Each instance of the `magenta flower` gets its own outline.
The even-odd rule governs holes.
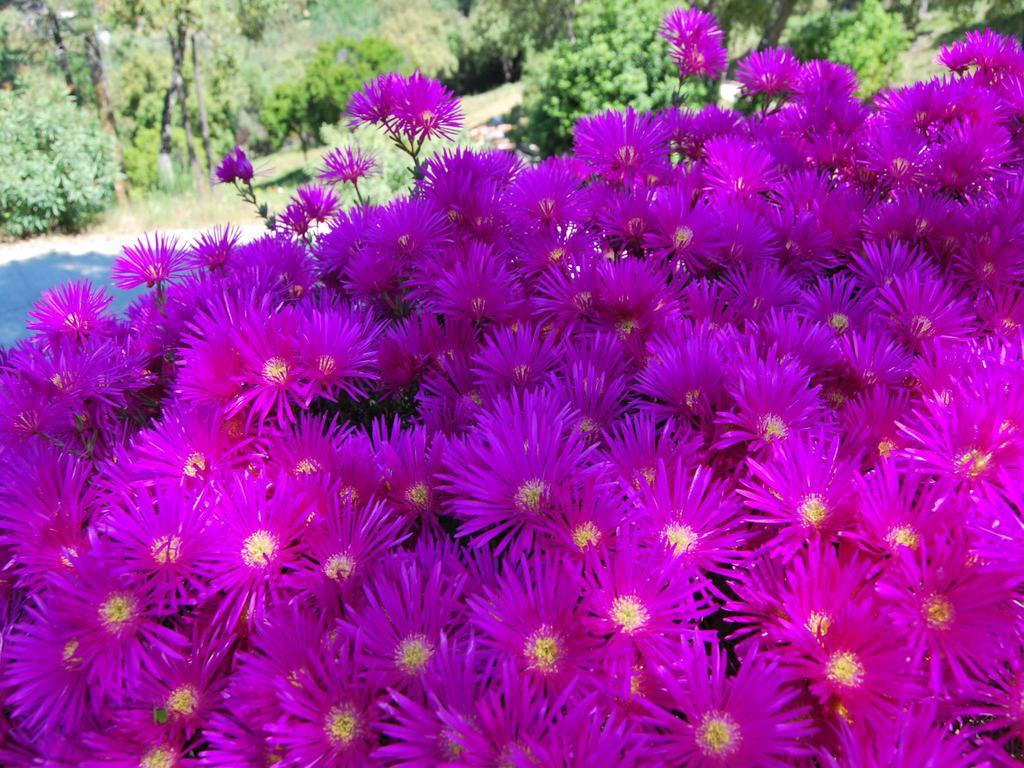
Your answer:
[[[26,326],[31,330],[44,332],[56,338],[65,338],[80,342],[95,334],[103,335],[112,328],[111,318],[105,313],[113,299],[107,295],[103,286],[96,291],[90,282],[85,280],[65,284],[45,293],[35,305],[30,315],[34,320]]]
[[[628,105],[578,121],[573,153],[531,165],[509,151],[448,146],[422,158],[462,125],[456,97],[421,74],[382,74],[350,99],[353,122],[377,124],[412,161],[409,195],[341,210],[338,185],[364,180],[372,160],[355,147],[327,154],[321,185],[302,186],[278,216],[256,202],[252,166],[240,149],[228,154],[218,171],[277,231],[244,242],[238,229],[217,227],[182,247],[169,235],[147,236],[115,262],[114,284],[146,287],[118,317],[103,289],[81,282],[49,290],[31,309],[31,335],[0,348],[0,765],[143,768],[251,766],[538,768],[987,766],[1013,763],[1024,734],[1024,514],[1024,70],[1020,42],[985,31],[943,50],[948,74],[861,100],[854,70],[828,60],[799,63],[784,49],[753,52],[738,67],[746,108],[641,112]],[[677,9],[662,24],[682,78],[719,76],[725,66],[725,37],[707,13]]]
[[[728,56],[724,43],[724,35],[713,15],[694,8],[687,9],[677,8],[664,17],[660,30],[661,36],[669,42],[672,57],[679,69],[680,79],[696,76],[707,77],[716,77],[724,71],[727,63]]]
[[[440,138],[453,139],[464,121],[458,98],[438,81],[426,77],[417,71],[410,76],[394,73],[387,73],[364,85],[363,90],[352,95],[348,108],[352,125],[369,124],[380,125],[389,135],[412,143],[413,148],[429,139]]]
[[[160,287],[184,274],[187,270],[186,263],[186,251],[180,246],[176,238],[157,234],[152,237],[146,235],[134,245],[124,247],[122,256],[115,261],[112,271],[112,280],[117,287],[123,290],[130,290],[141,285],[151,288],[155,286]]]
[[[218,182],[226,184],[239,181],[245,184],[250,184],[254,174],[253,167],[242,147],[237,146],[225,154],[215,173]]]
[[[748,651],[736,676],[727,676],[725,651],[715,641],[708,648],[702,639],[683,642],[677,656],[669,666],[657,669],[657,684],[664,689],[665,706],[650,706],[649,722],[658,731],[656,755],[667,764],[683,764],[703,768],[727,765],[756,765],[775,768],[788,766],[809,753],[807,739],[815,733],[808,708],[797,704],[799,689],[787,683],[786,675],[770,657],[755,647]]]
[[[377,161],[373,155],[364,153],[360,147],[333,148],[323,158],[324,168],[318,173],[318,178],[323,182],[334,185],[349,183],[357,184],[361,179],[374,174],[377,170]]]
[[[787,95],[793,91],[800,65],[795,56],[788,49],[769,48],[752,51],[740,62],[737,74],[737,79],[747,95],[764,95],[768,100],[781,96]]]
[[[224,627],[233,627],[239,620],[253,626],[262,622],[266,613],[276,602],[276,598],[284,590],[288,573],[297,567],[301,557],[298,537],[309,513],[285,486],[268,488],[267,484],[256,479],[238,480],[227,491],[214,511],[210,532],[213,548],[210,557],[212,577],[209,581],[205,601],[217,596],[215,621]]]
[[[645,180],[649,177],[659,177],[666,171],[668,162],[667,139],[662,127],[650,115],[638,113],[629,107],[626,111],[610,111],[580,120],[574,128],[574,150],[577,158],[585,162],[608,181],[630,184],[635,180]]]
[[[240,231],[229,226],[216,227],[211,231],[200,234],[193,244],[189,262],[191,267],[212,270],[221,269],[229,262],[236,251],[241,235]]]
[[[589,674],[598,664],[597,643],[584,632],[578,607],[581,586],[578,577],[555,559],[531,561],[524,558],[508,567],[495,588],[485,588],[483,595],[470,598],[471,619],[481,635],[483,647],[498,652],[500,662],[508,662],[525,675],[558,689],[582,673]]]

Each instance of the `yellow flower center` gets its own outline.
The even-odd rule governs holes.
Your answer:
[[[729,714],[721,712],[709,712],[704,715],[696,731],[696,742],[705,755],[712,757],[724,757],[737,751],[741,738],[739,725]]]
[[[832,623],[832,617],[830,613],[822,611],[812,611],[808,617],[805,627],[811,634],[817,637],[822,637],[828,633]]]
[[[694,234],[693,230],[687,226],[681,226],[676,229],[673,237],[673,241],[676,248],[682,248],[688,245],[692,242]]]
[[[293,473],[295,476],[316,474],[321,468],[321,464],[316,460],[310,457],[302,458],[294,465]]]
[[[685,553],[693,551],[700,537],[690,526],[679,522],[674,522],[665,526],[662,532],[662,538],[672,546],[676,555],[681,555]]]
[[[933,323],[929,318],[923,315],[915,315],[911,320],[909,329],[912,336],[916,338],[924,338],[932,334],[934,331]]]
[[[641,628],[649,621],[650,616],[648,611],[637,597],[632,595],[617,596],[613,601],[611,608],[611,618],[627,633],[632,633]]]
[[[346,501],[354,505],[358,504],[360,496],[357,489],[350,485],[346,485],[339,489],[338,496],[342,501]]]
[[[207,466],[205,454],[195,451],[188,456],[182,470],[183,474],[188,477],[196,477],[199,472],[205,471]]]
[[[920,538],[915,528],[907,524],[892,527],[885,537],[885,541],[890,547],[902,546],[914,550],[919,546]]]
[[[176,563],[180,557],[181,551],[182,541],[180,537],[176,535],[164,535],[155,539],[151,547],[151,554],[155,562],[162,565]]]
[[[805,526],[810,527],[818,527],[825,521],[828,516],[829,511],[819,494],[810,494],[804,498],[799,507],[798,512]]]
[[[267,566],[277,553],[279,542],[276,536],[266,529],[260,529],[246,538],[243,544],[241,555],[246,566],[263,568]]]
[[[831,681],[845,687],[857,687],[863,682],[865,670],[857,655],[849,650],[833,653],[826,664],[826,676]]]
[[[332,707],[325,719],[325,724],[324,728],[329,740],[332,745],[346,747],[350,744],[359,736],[361,729],[359,716],[355,708],[347,704]]]
[[[333,356],[324,354],[318,357],[316,362],[317,368],[321,375],[328,376],[334,373],[337,366],[335,358]]]
[[[762,439],[766,442],[773,442],[776,440],[786,438],[788,434],[788,428],[784,421],[777,415],[772,413],[768,413],[761,416],[758,421],[757,428]]]
[[[889,458],[896,447],[896,443],[892,439],[884,438],[878,444],[878,452],[881,457],[885,458]]]
[[[955,609],[951,601],[943,595],[936,594],[929,597],[924,601],[923,610],[928,626],[938,630],[949,630],[955,618]]]
[[[186,684],[180,686],[172,691],[169,695],[166,702],[166,708],[169,712],[186,716],[194,714],[198,708],[198,693],[194,686]]]
[[[966,473],[971,479],[976,478],[982,474],[989,468],[992,458],[992,453],[981,450],[977,448],[973,448],[957,455],[955,461],[957,472]]]
[[[407,501],[415,507],[422,510],[429,507],[430,499],[430,495],[429,488],[426,483],[420,482],[409,487],[405,494]]]
[[[62,660],[66,669],[71,670],[81,665],[82,659],[76,654],[79,647],[79,641],[75,640],[69,640],[64,646],[62,650]]]
[[[544,625],[526,640],[524,652],[530,663],[530,668],[546,673],[556,672],[564,653],[562,642],[558,634],[549,625]]]
[[[600,542],[601,536],[601,532],[592,521],[587,521],[578,525],[573,529],[571,534],[573,543],[581,550],[583,550],[590,546],[595,546]]]
[[[620,322],[616,325],[616,330],[620,338],[626,338],[638,328],[637,320],[629,318],[631,319],[626,319]]]
[[[356,565],[355,559],[348,554],[344,553],[336,553],[327,559],[323,566],[323,571],[327,577],[335,581],[346,581],[352,574]]]
[[[161,746],[149,750],[142,758],[140,762],[140,768],[173,768],[177,763],[177,756],[175,752],[167,747]]]
[[[268,382],[273,384],[282,385],[288,380],[289,368],[286,360],[280,357],[272,357],[265,362],[262,372],[263,378]]]
[[[406,637],[399,644],[395,652],[395,663],[405,673],[411,675],[419,674],[426,666],[434,654],[434,648],[424,634],[418,634]]]
[[[519,487],[515,494],[515,503],[521,508],[535,513],[540,507],[542,500],[548,491],[548,485],[540,479],[533,479],[525,482]]]
[[[616,158],[621,165],[631,165],[635,160],[638,154],[634,146],[626,144],[620,147],[616,153]]]
[[[843,313],[835,312],[830,315],[828,319],[828,325],[839,334],[844,333],[849,327],[850,322],[848,316]]]
[[[111,594],[100,606],[98,612],[99,618],[106,629],[112,633],[116,634],[123,630],[135,617],[138,611],[138,602],[134,596],[126,592]]]

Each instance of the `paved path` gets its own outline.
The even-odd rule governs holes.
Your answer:
[[[99,284],[108,285],[108,293],[113,296],[112,310],[123,311],[135,293],[122,291],[109,284],[112,263],[120,255],[122,248],[135,242],[139,234],[120,236],[45,237],[11,244],[0,245],[0,345],[8,345],[28,335],[25,326],[29,320],[28,313],[42,292],[66,281],[88,278]],[[202,230],[181,230],[172,232],[184,242],[189,242]],[[247,239],[258,236],[263,230],[258,226],[243,228],[243,238]]]

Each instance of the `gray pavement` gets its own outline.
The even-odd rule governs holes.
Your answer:
[[[98,285],[106,285],[108,293],[114,300],[111,306],[114,311],[121,312],[130,302],[135,293],[122,291],[110,284],[110,273],[112,265],[124,246],[134,243],[141,235],[135,234],[123,236],[50,237],[0,245],[0,345],[9,345],[30,334],[25,328],[29,320],[28,313],[43,292],[64,282],[88,278]],[[173,232],[183,242],[190,242],[201,230],[183,230]],[[243,239],[250,239],[265,231],[258,227],[243,228]]]

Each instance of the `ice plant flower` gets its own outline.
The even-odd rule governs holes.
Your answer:
[[[693,76],[716,77],[724,71],[727,60],[727,54],[724,44],[724,35],[713,15],[695,8],[686,9],[676,8],[664,17],[660,30],[660,35],[669,42],[672,56],[679,70],[680,80]]]
[[[0,350],[0,765],[149,768],[252,766],[535,768],[987,766],[1013,763],[1024,731],[1024,501],[1024,66],[1019,42],[986,30],[944,49],[946,75],[860,100],[854,70],[830,61],[797,62],[786,50],[755,51],[739,64],[743,109],[671,107],[655,115],[627,105],[579,120],[571,154],[528,166],[512,153],[448,145],[423,162],[426,144],[452,140],[462,123],[457,97],[423,74],[380,74],[350,99],[351,120],[376,126],[414,162],[408,194],[339,210],[343,188],[371,172],[370,158],[355,146],[326,155],[322,183],[302,186],[278,218],[256,205],[270,231],[251,241],[225,226],[187,243],[149,234],[115,262],[114,285],[138,292],[119,315],[104,290],[84,280],[47,291],[30,311],[30,336]],[[715,78],[725,69],[724,35],[706,12],[677,9],[662,24],[681,77]],[[255,204],[252,163],[236,148],[221,162],[218,178]]]
[[[182,275],[186,270],[186,252],[179,244],[177,238],[156,234],[151,237],[146,235],[134,245],[124,247],[122,256],[115,261],[112,271],[112,280],[117,287],[128,291],[144,284],[148,288],[156,287],[161,288],[168,282]]]
[[[215,171],[215,175],[218,182],[224,184],[232,184],[238,182],[245,184],[251,183],[254,174],[253,167],[246,153],[240,146],[236,146],[234,149],[225,154]]]

